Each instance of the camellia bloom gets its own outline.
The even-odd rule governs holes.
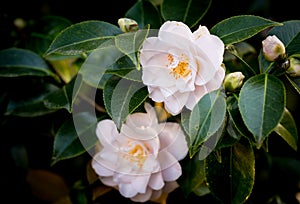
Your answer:
[[[225,71],[222,65],[224,50],[224,45],[220,38],[209,33],[208,29],[204,26],[200,26],[196,31],[192,32],[187,25],[180,22],[172,21],[167,21],[161,27],[158,33],[158,37],[150,37],[146,39],[140,51],[140,60],[143,70],[142,81],[148,88],[150,98],[157,102],[163,102],[166,109],[170,114],[175,115],[179,114],[185,105],[188,109],[192,109],[202,96],[209,92],[220,88],[225,75]]]
[[[134,201],[141,202],[158,199],[164,193],[168,193],[178,187],[176,180],[181,176],[182,170],[179,161],[187,155],[188,149],[184,134],[178,123],[169,122],[163,123],[158,123],[156,112],[147,102],[145,106],[147,113],[135,113],[127,117],[126,121],[119,132],[112,120],[103,120],[98,123],[96,133],[101,144],[100,151],[94,155],[92,166],[102,182],[106,185],[116,188],[125,197],[129,198]]]
[[[264,57],[269,61],[275,61],[279,57],[284,55],[286,51],[285,52],[285,47],[283,43],[276,37],[278,36],[273,35],[272,36],[268,36],[265,40],[262,41],[262,45]]]

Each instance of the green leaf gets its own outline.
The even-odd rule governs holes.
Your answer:
[[[97,123],[97,121],[93,115],[87,112],[83,112],[76,115],[72,118],[66,121],[59,129],[55,136],[53,151],[52,162],[52,166],[59,161],[75,157],[80,155],[84,153],[94,146],[97,141],[97,137],[95,132]],[[77,125],[80,124],[80,127]],[[76,121],[76,123],[73,122]]]
[[[182,113],[181,117],[182,122],[181,123],[187,133],[189,140],[189,150],[190,158],[194,156],[196,152],[198,152],[200,145],[207,140],[212,136],[219,130],[225,119],[226,113],[226,105],[225,96],[220,90],[216,90],[208,93],[203,96],[193,109],[190,114]]]
[[[142,29],[144,30],[139,30],[135,32],[130,32],[116,36],[115,39],[115,44],[118,49],[125,55],[129,57],[138,70],[140,69],[140,64],[139,59],[137,55],[137,53],[140,49],[144,41],[148,35],[149,31],[149,29]]]
[[[32,76],[37,76],[42,77],[47,76],[56,77],[55,75],[48,66],[46,62],[37,54],[29,50],[17,48],[10,48],[0,51],[0,76],[3,77],[9,77]]]
[[[47,108],[57,110],[63,108],[64,108],[70,112],[71,113],[72,112],[73,98],[74,97],[74,99],[77,95],[77,92],[74,92],[74,96],[73,94],[74,84],[76,79],[77,80],[81,80],[80,74],[77,78],[75,76],[72,81],[64,86],[60,89],[49,94],[43,99],[44,103]],[[74,90],[75,91],[77,90],[78,92],[78,88]]]
[[[196,156],[191,159],[186,159],[181,162],[182,170],[183,173],[181,177],[180,177],[178,181],[183,192],[186,197],[191,193],[197,190],[198,187],[204,182],[205,182],[205,171],[204,160],[200,161],[197,156]]]
[[[129,114],[130,114],[140,105],[145,101],[148,96],[148,92],[146,87],[141,83],[113,77],[111,77],[107,82],[104,87],[104,101],[107,112],[115,123],[118,129],[120,129],[122,124],[125,120]]]
[[[221,21],[211,28],[210,33],[219,36],[224,43],[226,45],[227,45],[243,41],[270,27],[275,26],[280,26],[284,24],[276,22],[258,16],[250,15],[240,15],[238,16],[234,16]]]
[[[251,146],[248,141],[237,143],[231,147],[227,148],[223,148],[221,154],[221,162],[212,154],[207,158],[206,167],[206,180],[208,184],[210,190],[213,195],[219,199],[223,203],[238,204],[245,203],[245,202],[251,193],[253,188],[255,175],[255,159],[253,150]]]
[[[300,20],[293,20],[289,21],[283,22],[283,26],[277,27],[272,28],[269,32],[268,34],[271,35],[276,35],[283,43],[286,47],[286,54],[287,52],[288,56],[291,56],[295,54],[300,54],[300,50],[299,46],[300,42]]]
[[[33,30],[30,34],[30,38],[25,42],[26,44],[25,45],[26,49],[29,49],[35,52],[41,56],[44,54],[49,47],[51,43],[58,34],[64,29],[72,25],[71,21],[67,19],[60,16],[53,16],[45,15],[47,16],[42,16],[41,19],[37,20],[36,26],[38,29]]]
[[[103,86],[105,82],[100,83],[102,79],[106,79],[108,78],[104,78],[105,71],[115,64],[120,58],[124,56],[124,54],[118,50],[115,46],[108,46],[106,47],[102,47],[93,51],[88,57],[82,65],[80,71],[79,69],[79,74],[81,74],[83,78],[83,82],[84,81],[88,84],[93,87],[99,88],[103,88]]]
[[[299,95],[300,93],[300,77],[291,77],[287,75],[284,76],[287,78],[287,79],[295,89],[298,93]]]
[[[116,35],[121,33],[121,30],[116,26],[107,22],[90,20],[92,21],[86,21],[75,24],[63,30],[54,40],[45,54],[46,56],[54,53],[58,54],[69,55],[75,55],[87,52],[91,52],[93,50],[97,48],[103,43],[108,40],[110,40]]]
[[[296,151],[297,151],[298,139],[298,133],[296,124],[292,115],[289,111],[289,110],[285,108],[283,117],[278,125],[276,126],[275,131],[278,135],[279,135]]]
[[[212,0],[164,0],[161,6],[161,13],[164,20],[167,21],[169,20],[180,21],[186,24],[191,28],[197,25],[198,23],[204,16],[207,12],[211,5]]]
[[[112,70],[108,70],[104,73],[107,74],[113,74],[126,79],[135,81],[140,82],[142,82],[142,73],[141,71],[134,68],[132,69],[129,68],[127,69]]]
[[[55,91],[59,90],[59,88],[51,84],[35,83],[31,84],[27,83],[29,84],[23,84],[23,87],[19,87],[17,92],[16,90],[11,96],[10,94],[10,100],[8,104],[7,109],[5,113],[7,115],[15,115],[23,117],[34,117],[43,115],[51,113],[56,111],[56,109],[49,109],[46,105],[45,107],[44,98],[46,97],[50,94],[55,92]]]
[[[271,75],[266,74],[263,74],[252,77],[245,82],[240,92],[239,103],[238,103],[241,114],[244,122],[249,130],[254,136],[256,143],[257,147],[260,148],[264,140],[274,129],[280,121],[284,112],[285,104],[285,88],[282,82],[276,77]]]
[[[138,24],[140,28],[143,28],[147,26],[148,25],[150,25],[150,28],[154,29],[158,29],[160,27],[161,23],[161,19],[160,14],[156,7],[151,3],[149,1],[143,0],[139,0],[126,12],[125,17],[135,20]]]

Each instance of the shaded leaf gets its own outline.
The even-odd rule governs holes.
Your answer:
[[[221,149],[221,162],[218,161],[216,157],[212,154],[207,158],[206,163],[206,180],[208,184],[210,190],[212,194],[224,203],[239,204],[244,203],[247,199],[251,193],[254,184],[255,172],[255,159],[253,150],[251,146],[247,140],[243,140],[243,142],[237,143],[230,147]]]
[[[153,4],[146,0],[139,0],[126,12],[125,17],[135,20],[138,24],[140,28],[143,28],[147,26],[148,25],[150,25],[150,28],[154,29],[158,29],[160,27],[161,23],[161,19],[160,14],[156,7]]]
[[[296,124],[293,117],[289,111],[289,110],[285,108],[284,112],[283,117],[278,125],[276,126],[275,131],[278,135],[279,135],[296,151],[297,151],[298,139],[298,133]]]
[[[29,50],[18,48],[9,48],[4,50],[0,51],[0,76],[3,77],[9,77],[32,76],[40,76],[38,77],[50,76],[56,78],[55,74],[54,74],[48,66],[46,62],[37,54]]]
[[[97,121],[94,116],[90,113],[86,112],[81,113],[77,114],[72,118],[66,121],[59,129],[55,136],[53,151],[52,162],[52,166],[59,161],[75,157],[80,155],[84,153],[93,147],[96,143],[98,141],[96,135],[95,131],[96,129]]]

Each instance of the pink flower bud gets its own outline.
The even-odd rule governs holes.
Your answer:
[[[274,35],[270,36],[269,36],[264,40],[262,41],[262,45],[264,57],[269,61],[274,61],[280,57],[281,56],[285,55],[285,47],[283,43]]]

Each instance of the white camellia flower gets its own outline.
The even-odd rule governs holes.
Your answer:
[[[188,109],[192,109],[199,100],[207,93],[221,87],[226,72],[222,66],[224,50],[224,44],[219,37],[210,34],[206,26],[200,26],[196,31],[192,32],[186,24],[174,21],[167,21],[161,27],[158,33],[158,37],[150,37],[146,39],[140,51],[140,60],[143,72],[142,79],[143,83],[148,87],[149,97],[156,102],[163,102],[166,109],[170,114],[175,115],[179,114],[185,105]]]
[[[96,133],[101,144],[100,151],[93,156],[92,166],[102,182],[106,185],[116,188],[125,197],[129,198],[134,201],[141,202],[158,199],[164,193],[168,193],[178,187],[176,180],[181,176],[182,170],[179,161],[187,155],[188,149],[184,134],[178,123],[169,122],[163,123],[159,123],[157,117],[155,109],[149,104],[145,102],[145,108],[147,113],[135,113],[128,116],[119,133],[114,122],[108,119],[100,121],[97,126]]]

